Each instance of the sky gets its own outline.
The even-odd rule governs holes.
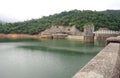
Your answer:
[[[57,13],[59,13],[63,11],[67,11],[76,9],[81,10],[94,10],[92,11],[96,10],[99,11],[109,9],[119,10],[120,8],[120,0],[0,0],[0,17],[2,16],[3,20],[4,19],[8,18],[12,20],[10,21],[20,21],[29,20],[35,18],[33,19],[37,18],[41,18],[42,16],[46,16],[51,15]]]

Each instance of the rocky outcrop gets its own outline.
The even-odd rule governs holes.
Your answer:
[[[39,34],[43,35],[47,35],[58,34],[62,34],[75,35],[82,35],[82,32],[80,31],[74,26],[70,27],[72,26],[52,26]]]

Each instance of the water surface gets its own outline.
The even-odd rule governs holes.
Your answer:
[[[90,44],[86,44],[80,41],[72,40],[33,40],[0,40],[0,78],[70,78],[78,71],[92,58],[102,49],[103,49],[104,45],[98,45],[99,43]]]

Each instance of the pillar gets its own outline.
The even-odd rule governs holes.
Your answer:
[[[94,42],[94,35],[93,31],[94,33],[94,28],[93,24],[89,25],[85,25],[84,28],[84,42]]]

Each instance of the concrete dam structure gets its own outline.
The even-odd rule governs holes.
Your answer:
[[[107,43],[108,45],[101,51],[89,62],[87,62],[89,63],[85,65],[80,71],[75,74],[72,78],[120,78],[120,38],[116,37],[117,38],[113,37],[115,38],[110,38],[106,41],[109,43]]]
[[[94,32],[93,34],[94,30],[94,26],[92,25],[85,25],[84,28],[84,42],[88,42],[89,43],[90,42],[94,42]]]
[[[93,32],[95,36],[95,39],[100,40],[105,40],[107,38],[111,37],[115,37],[119,35],[120,34],[119,31],[116,31],[110,30],[107,28],[99,28],[97,31]]]
[[[118,36],[120,33],[119,31],[116,31],[110,30],[107,28],[101,28],[96,31],[94,31],[94,25],[92,24],[86,24],[84,27],[84,32],[81,31],[74,26],[52,26],[49,28],[48,28],[42,32],[41,32],[38,34],[42,37],[40,38],[53,39],[60,39],[71,38],[68,36],[70,36],[74,39],[75,39],[77,38],[75,37],[79,37],[76,39],[82,39],[81,40],[83,41],[84,39],[84,42],[94,42],[94,39],[99,40],[105,40],[107,38],[112,36],[113,37]]]
[[[83,34],[84,38],[84,42],[89,42],[87,43],[92,42],[94,42],[94,40],[106,40],[106,38],[119,36],[120,32],[118,31],[109,30],[108,28],[100,28],[96,31],[94,31],[94,25],[92,24],[90,25],[85,25],[84,28],[84,36]]]

